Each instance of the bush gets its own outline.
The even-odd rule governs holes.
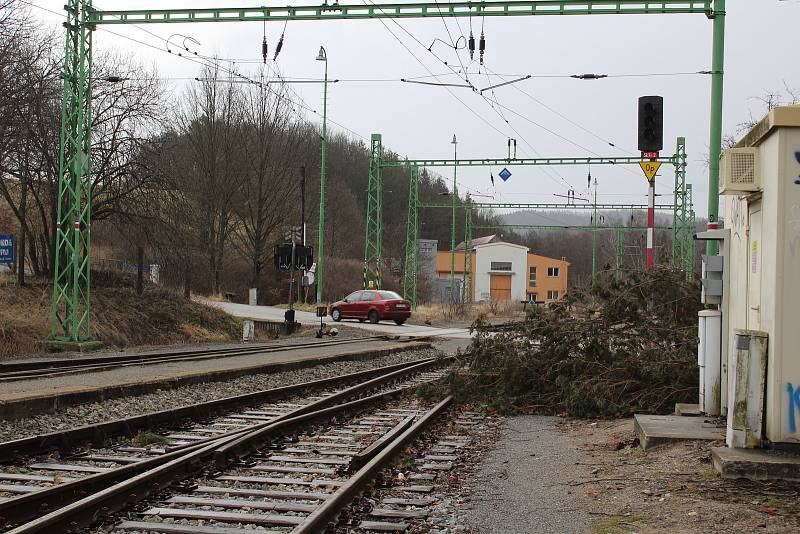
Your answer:
[[[658,268],[647,271],[604,272],[595,284],[585,289],[574,289],[561,300],[546,307],[532,307],[524,321],[505,333],[494,334],[483,324],[476,324],[477,333],[462,362],[463,366],[452,375],[454,390],[460,401],[476,401],[504,410],[538,411],[548,413],[567,413],[576,417],[626,416],[636,412],[669,412],[676,402],[696,402],[698,377],[697,358],[697,312],[701,309],[698,283],[686,281],[682,272],[667,268]]]

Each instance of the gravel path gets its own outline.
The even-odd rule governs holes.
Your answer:
[[[472,500],[460,509],[463,516],[460,522],[482,533],[491,534],[575,533],[584,531],[588,522],[587,505],[581,489],[564,485],[579,476],[578,466],[579,454],[561,432],[553,426],[557,418],[536,416],[509,418],[494,449],[484,456],[477,470],[468,482]]]
[[[382,357],[361,361],[342,361],[274,373],[265,373],[242,377],[228,381],[198,384],[131,397],[127,397],[72,407],[55,414],[45,414],[13,421],[0,421],[0,441],[6,441],[23,437],[73,428],[89,424],[148,413],[287,385],[398,363],[433,357],[438,353],[431,348],[390,354]]]

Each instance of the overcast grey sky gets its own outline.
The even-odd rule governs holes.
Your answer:
[[[367,139],[372,132],[382,132],[385,146],[412,159],[452,156],[452,135],[457,133],[459,158],[505,157],[507,137],[518,138],[517,156],[616,156],[636,154],[636,99],[643,94],[660,94],[665,98],[665,154],[673,153],[676,136],[686,136],[689,160],[688,181],[694,185],[696,210],[701,217],[707,213],[707,171],[710,77],[706,75],[622,77],[591,81],[542,76],[593,73],[611,74],[692,73],[711,69],[712,22],[702,15],[613,15],[446,19],[373,20],[289,23],[277,67],[287,77],[322,78],[323,64],[315,60],[320,44],[327,48],[330,79],[355,80],[391,79],[396,81],[345,81],[329,86],[329,117]],[[751,97],[788,85],[800,89],[800,64],[797,60],[797,33],[800,20],[800,2],[771,0],[728,0],[724,132],[734,133],[737,125],[764,107]],[[472,191],[492,195],[500,202],[555,202],[572,185],[579,194],[586,194],[587,167],[515,167],[510,181],[502,183],[494,167],[495,189],[490,186],[488,168],[459,169],[459,183]],[[460,57],[476,87],[485,87],[501,80],[484,72],[534,76],[524,82],[500,88],[485,98],[467,88],[444,88],[402,83],[398,79],[449,72],[440,81],[459,81],[426,47],[436,38],[446,41],[469,33],[470,24],[477,38],[483,25],[486,36],[485,68],[462,51]],[[261,58],[262,23],[229,22],[216,24],[147,25],[145,29],[164,38],[179,32],[201,42],[195,49],[204,54],[258,62]],[[637,166],[624,169],[607,166],[592,168],[602,202],[646,203],[647,183]],[[95,35],[95,49],[115,48],[136,53],[146,64],[154,64],[164,78],[178,78],[196,76],[199,65],[102,31]],[[254,1],[99,0],[94,6],[100,9],[130,9],[175,7],[258,6]],[[309,106],[321,111],[322,85],[292,85]],[[109,29],[165,49],[164,42],[134,26],[115,26]],[[670,203],[674,171],[664,166],[657,193],[669,195],[660,202]],[[433,51],[452,66],[461,69],[456,52],[439,42]],[[284,24],[273,23],[266,26],[271,55]],[[51,10],[62,11],[64,0],[25,0]],[[244,75],[255,72],[258,64],[239,61],[238,68]],[[36,14],[56,24],[58,17],[35,9]],[[177,95],[182,93],[184,81],[170,81]],[[438,169],[443,176],[453,178],[451,169]]]

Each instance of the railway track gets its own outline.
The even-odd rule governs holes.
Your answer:
[[[25,523],[10,532],[85,532],[84,527],[96,519],[146,497],[156,490],[192,476],[210,464],[236,472],[241,457],[259,458],[265,447],[285,432],[382,402],[421,383],[441,378],[443,371],[430,371],[440,362],[430,359],[295,386],[291,386],[192,407],[195,422],[162,430],[154,443],[131,443],[123,440],[70,450],[67,444],[87,437],[93,431],[95,443],[124,428],[129,435],[134,429],[173,419],[177,415],[160,412],[152,417],[136,418],[76,429],[58,439],[52,434],[0,445],[0,457],[7,462],[0,470],[0,517],[9,525]],[[293,482],[292,474],[309,475],[322,464],[337,466],[342,464],[326,461],[326,454],[307,464],[271,454],[260,470],[267,468],[278,484]],[[40,453],[55,447],[55,451],[46,456],[19,458],[19,452],[33,449]],[[208,413],[237,405],[237,409],[209,417]],[[341,385],[357,378],[363,380],[347,388]],[[320,474],[327,475],[332,467],[323,467]],[[302,396],[299,392],[309,390],[314,394]],[[186,409],[181,409],[179,416],[189,415]],[[406,416],[406,426],[414,422]],[[374,453],[384,448],[375,446]]]
[[[187,362],[243,355],[292,351],[315,347],[342,346],[390,339],[385,336],[372,336],[362,338],[315,341],[283,345],[261,344],[236,347],[173,351],[169,352],[87,357],[76,359],[53,359],[44,361],[0,363],[0,383],[37,378],[45,378],[92,371],[99,371],[130,366],[137,366],[176,362]]]

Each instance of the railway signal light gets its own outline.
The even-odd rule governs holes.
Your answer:
[[[644,96],[639,98],[638,103],[638,147],[641,152],[659,152],[663,147],[663,98],[660,96]]]

